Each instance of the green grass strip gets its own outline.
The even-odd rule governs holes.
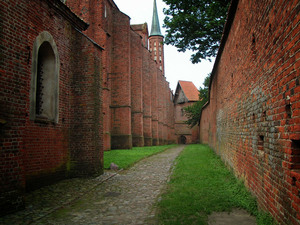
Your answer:
[[[117,150],[105,151],[104,154],[104,168],[107,169],[109,168],[111,163],[115,163],[120,168],[127,169],[135,163],[141,160],[142,159],[161,152],[173,147],[177,145],[165,145],[163,146],[159,146],[139,147],[134,147],[131,149]]]
[[[175,168],[165,194],[163,194],[161,199],[158,203],[158,219],[160,224],[207,224],[208,215],[214,212],[229,211],[234,208],[241,208],[246,210],[253,215],[257,217],[257,222],[264,225],[273,224],[271,217],[264,213],[259,212],[256,201],[246,189],[241,181],[237,180],[233,174],[225,166],[218,156],[208,147],[204,145],[188,145],[177,159]]]

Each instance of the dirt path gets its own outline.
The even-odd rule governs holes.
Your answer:
[[[165,186],[170,175],[172,165],[179,153],[183,150],[184,146],[180,146],[168,150],[162,153],[152,156],[141,161],[131,168],[118,174],[104,182],[98,179],[76,179],[41,189],[27,197],[32,204],[27,206],[26,210],[20,212],[0,219],[0,223],[9,224],[107,224],[150,224],[155,214],[152,207],[164,186]]]

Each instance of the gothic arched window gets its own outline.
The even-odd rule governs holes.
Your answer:
[[[32,68],[31,87],[30,94],[30,119],[36,121],[51,122],[58,123],[58,105],[59,83],[59,60],[57,48],[53,38],[50,33],[46,32],[42,32],[36,39],[34,43],[33,49]]]

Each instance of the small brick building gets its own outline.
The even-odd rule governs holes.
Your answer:
[[[188,81],[179,81],[176,88],[174,100],[175,127],[175,131],[176,139],[178,144],[184,144],[199,143],[199,126],[197,126],[197,125],[192,128],[187,124],[185,122],[187,119],[186,114],[185,116],[184,108],[193,104],[199,100],[199,92],[198,90],[192,82]]]
[[[244,180],[245,184],[257,198],[260,206],[269,211],[280,224],[300,224],[300,97],[299,42],[300,32],[299,19],[300,5],[299,1],[265,0],[261,1],[247,0],[233,0],[229,13],[220,48],[212,73],[210,85],[210,97],[209,102],[203,110],[200,123],[200,140],[204,143],[208,143],[233,171],[240,178]]]
[[[0,215],[24,207],[23,193],[68,177],[95,176],[102,173],[103,151],[118,148],[129,148],[133,146],[158,145],[175,142],[173,96],[164,75],[163,46],[163,38],[154,12],[155,25],[148,38],[148,24],[130,25],[130,18],[121,12],[112,0],[14,0],[0,0],[0,75]]]

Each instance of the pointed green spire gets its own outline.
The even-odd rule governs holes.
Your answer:
[[[159,20],[157,10],[156,0],[154,0],[153,9],[152,25],[151,29],[150,36],[164,36],[161,33],[159,22]]]

